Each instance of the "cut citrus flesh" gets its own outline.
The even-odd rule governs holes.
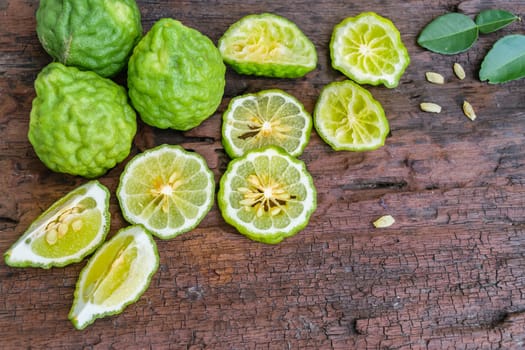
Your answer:
[[[280,147],[269,146],[262,149],[247,152],[244,156],[235,159],[230,162],[226,171],[221,178],[218,196],[218,204],[225,221],[232,225],[242,234],[253,240],[270,244],[275,244],[295,234],[304,228],[308,223],[311,215],[316,208],[316,191],[312,178],[303,162],[291,156]]]
[[[120,313],[128,305],[136,301],[148,287],[152,276],[158,269],[159,259],[156,245],[150,234],[140,225],[135,225],[122,229],[116,233],[113,238],[99,248],[82,270],[78,279],[74,295],[74,301],[68,317],[77,329],[83,329],[99,318]]]
[[[119,185],[117,189],[117,195],[123,215],[127,221],[133,224],[141,224],[154,235],[163,239],[171,238],[195,228],[209,211],[213,204],[215,188],[214,177],[204,158],[196,153],[187,151],[180,146],[166,145],[161,145],[135,156],[126,166],[121,176]]]
[[[377,149],[383,145],[389,132],[389,124],[381,105],[371,94],[368,90],[349,80],[338,82],[333,82],[323,88],[316,104],[314,112],[314,125],[320,137],[335,150],[361,151]]]
[[[218,47],[225,62],[241,74],[288,78],[300,77],[313,70],[317,64],[317,53],[314,45],[295,23],[283,17],[269,13],[249,15],[232,24],[219,40]]]
[[[109,201],[109,190],[97,181],[93,180],[71,191],[52,205],[34,221],[19,239],[5,254],[5,261],[7,265],[21,267],[29,266],[46,268],[63,266],[80,261],[86,256],[91,253],[104,241],[110,226]]]
[[[339,70],[349,78],[361,84],[377,85],[382,84],[389,88],[395,88],[399,83],[400,79],[410,62],[408,51],[402,41],[399,31],[391,21],[373,12],[366,12],[354,17],[349,17],[334,27],[330,44],[330,51],[333,68]]]
[[[274,89],[262,91],[254,94],[247,94],[233,98],[230,102],[228,109],[223,113],[222,136],[223,145],[229,156],[233,158],[241,156],[247,151],[256,149],[271,145],[281,146],[292,156],[300,156],[309,141],[312,124],[312,118],[299,100],[283,91]]]

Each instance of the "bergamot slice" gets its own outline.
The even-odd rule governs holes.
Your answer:
[[[228,109],[223,113],[222,136],[223,145],[229,156],[233,158],[241,156],[248,151],[271,145],[280,146],[293,156],[301,155],[309,140],[312,126],[312,118],[300,101],[293,96],[277,89],[271,89],[252,94],[247,94],[236,97],[231,100]]]
[[[376,149],[384,145],[385,140],[389,133],[389,124],[381,105],[368,90],[349,80],[333,82],[324,87],[319,97],[314,110],[314,125],[320,137],[335,150],[362,151]]]
[[[294,235],[307,226],[311,215],[315,211],[317,203],[315,185],[303,161],[291,156],[281,148],[276,146],[269,147],[248,152],[243,156],[235,159],[230,162],[220,181],[220,188],[218,194],[218,204],[224,220],[235,227],[240,233],[253,240],[269,244],[276,244],[286,238]]]
[[[110,227],[109,200],[110,195],[108,189],[97,181],[93,180],[73,190],[57,201],[38,217],[18,240],[5,254],[5,261],[7,265],[19,267],[39,267],[43,268],[58,267],[81,261],[84,257],[93,252],[104,240]]]
[[[102,245],[90,259],[87,264],[82,270],[79,276],[74,294],[74,301],[68,317],[77,329],[83,329],[99,318],[120,313],[129,305],[137,301],[149,286],[152,275],[158,270],[159,260],[156,244],[150,234],[141,225],[133,225],[120,230],[107,242]]]
[[[195,152],[186,151],[181,146],[167,145],[161,145],[135,156],[127,165],[121,176],[117,192],[117,196],[124,216],[129,223],[142,225],[157,237],[164,239],[171,238],[195,228],[210,210],[213,204],[215,189],[214,177],[204,158]]]
[[[239,73],[243,74],[285,78],[300,78],[316,68],[317,62],[317,54],[315,46],[296,24],[288,19],[272,13],[250,14],[231,25],[219,40],[218,46],[224,61]]]
[[[349,17],[334,27],[330,44],[330,52],[333,68],[339,70],[349,78],[360,84],[378,85],[383,84],[390,89],[397,86],[406,68],[410,62],[410,57],[398,30],[392,21],[373,12],[365,12],[355,17]]]
[[[135,0],[91,0],[87,1],[67,0],[41,0],[36,15],[36,30],[40,41],[45,50],[57,61],[69,66],[75,66],[83,70],[91,70],[104,77],[114,76],[124,68],[134,47],[142,35],[141,15]]]
[[[135,111],[128,103],[128,99],[125,89],[117,84],[90,71],[81,71],[74,67],[67,67],[60,63],[54,62],[45,67],[38,75],[35,83],[36,97],[33,101],[30,117],[28,137],[37,155],[44,164],[53,171],[91,178],[100,177],[129,155],[133,139],[137,128]]]
[[[180,22],[169,18],[163,18],[156,22],[149,31],[136,46],[129,61],[128,70],[128,81],[129,95],[133,105],[144,122],[152,126],[164,129],[188,130],[197,126],[214,113],[222,100],[225,84],[225,73],[226,69],[219,51],[212,41],[206,36],[198,31],[184,25]]]

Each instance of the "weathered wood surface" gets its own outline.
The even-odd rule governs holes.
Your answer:
[[[383,105],[391,125],[391,135],[382,149],[367,153],[334,152],[314,133],[302,159],[308,164],[318,190],[318,208],[306,230],[274,247],[249,241],[223,222],[216,205],[197,229],[169,241],[158,241],[161,266],[145,294],[120,315],[99,320],[84,331],[75,331],[67,318],[78,273],[85,263],[52,270],[10,268],[0,261],[0,349],[23,348],[122,349],[134,348],[241,349],[492,349],[525,348],[525,79],[494,87],[476,79],[481,60],[496,39],[510,33],[524,33],[523,23],[516,23],[501,32],[483,36],[469,52],[449,57],[433,54],[418,47],[414,41],[422,27],[437,15],[456,10],[472,15],[485,8],[503,8],[519,14],[525,13],[525,2],[516,0],[500,1],[269,1],[140,1],[145,31],[160,17],[173,17],[217,40],[231,23],[249,13],[272,11],[294,20],[316,45],[319,55],[319,67],[303,79],[283,80],[248,77],[228,71],[225,99],[216,114],[201,126],[185,134],[157,130],[141,125],[132,154],[162,143],[179,143],[204,155],[218,180],[228,161],[220,141],[220,116],[232,96],[265,88],[280,88],[297,96],[311,112],[322,86],[343,76],[330,68],[328,44],[333,26],[345,17],[372,10],[392,19],[399,28],[413,60],[397,89],[369,88]],[[3,254],[43,209],[85,180],[48,171],[36,157],[26,137],[35,76],[50,60],[36,39],[35,22],[36,1],[0,0],[0,188],[0,250]],[[383,214],[393,214],[397,223],[388,229],[375,230],[370,223]],[[442,72],[449,82],[442,87],[426,83],[423,73],[430,70]],[[441,115],[423,114],[417,107],[425,99],[445,106]],[[124,163],[99,179],[114,192]],[[460,106],[465,98],[477,109],[478,119],[473,123],[462,114]],[[113,195],[111,203],[113,232],[125,225]],[[450,69],[456,60],[466,68],[468,79],[458,82]]]

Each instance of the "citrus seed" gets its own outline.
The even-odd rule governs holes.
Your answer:
[[[456,76],[461,80],[465,79],[466,75],[466,74],[463,68],[460,64],[456,62],[453,66],[453,70]]]
[[[468,101],[464,101],[463,106],[463,111],[466,116],[471,120],[474,121],[477,117],[473,107],[472,106]]]
[[[433,72],[428,72],[424,75],[426,75],[427,82],[428,81],[432,83],[441,85],[444,84],[445,80],[443,76],[441,74]]]
[[[440,113],[442,109],[443,108],[439,105],[435,103],[424,102],[420,104],[420,107],[422,111],[430,113]]]

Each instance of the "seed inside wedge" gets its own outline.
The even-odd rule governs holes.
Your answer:
[[[19,239],[5,254],[5,261],[7,265],[21,267],[29,266],[47,268],[64,266],[80,261],[95,250],[104,240],[110,227],[109,200],[109,190],[96,179],[76,188],[57,201],[36,219]]]

